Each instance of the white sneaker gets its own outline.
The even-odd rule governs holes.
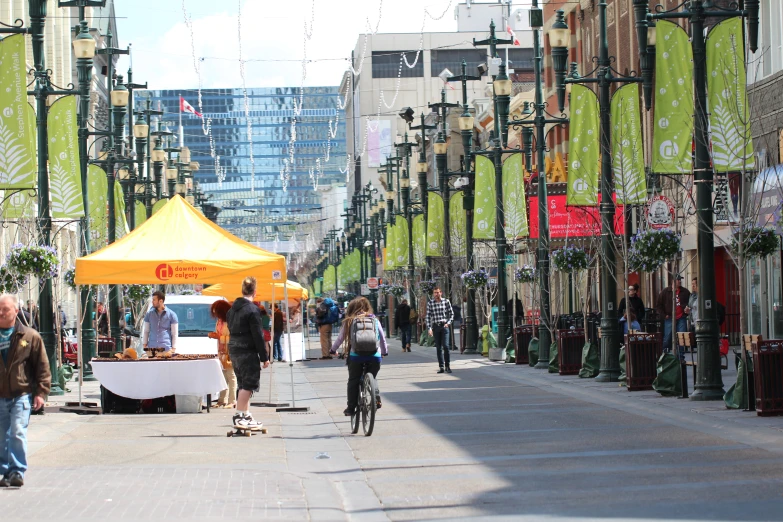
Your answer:
[[[233,422],[234,426],[238,428],[253,429],[258,429],[263,425],[253,419],[252,414],[242,414],[238,413],[233,416]]]

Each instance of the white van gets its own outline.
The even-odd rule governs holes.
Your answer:
[[[210,314],[211,305],[215,302],[225,298],[212,296],[188,295],[166,295],[165,306],[176,314],[178,318],[178,334],[177,353],[184,354],[217,354],[217,340],[208,338],[208,334],[215,330],[216,321]],[[145,313],[151,307],[151,302]]]

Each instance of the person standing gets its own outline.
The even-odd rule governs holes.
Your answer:
[[[272,321],[269,314],[266,309],[265,306],[258,301],[254,301],[254,304],[258,307],[261,318],[263,337],[265,344],[265,348],[268,354],[272,352],[272,347],[270,343],[272,339],[271,331],[272,325]]]
[[[67,322],[67,317],[61,305],[58,305],[58,310],[60,318],[60,328],[64,330],[66,328]]]
[[[330,352],[331,342],[332,324],[339,321],[339,310],[333,300],[328,298],[318,298],[316,309],[316,323],[320,336],[320,342],[322,353],[321,360],[331,360]]]
[[[147,313],[144,318],[143,331],[143,348],[161,349],[165,352],[176,352],[178,336],[178,318],[175,312],[165,307],[165,294],[160,291],[154,291],[152,298],[152,307]]]
[[[411,334],[410,313],[411,309],[406,299],[402,299],[395,312],[395,328],[400,331],[400,339],[403,351],[404,352],[411,352]]]
[[[696,324],[699,319],[698,312],[698,288],[697,279],[695,276],[692,280],[691,292],[685,312],[689,316],[690,326],[689,331],[695,334],[695,330]]]
[[[283,359],[281,340],[284,330],[284,319],[283,314],[278,305],[274,303],[273,308],[274,331],[273,344],[273,359],[279,361]]]
[[[261,426],[254,419],[249,410],[249,401],[253,393],[259,389],[261,366],[269,368],[269,359],[266,342],[264,338],[260,309],[254,303],[257,285],[256,278],[248,277],[243,280],[242,287],[242,298],[237,298],[227,314],[227,319],[229,331],[229,354],[236,374],[238,391],[237,400],[237,410],[232,419],[235,427],[246,428],[253,428]]]
[[[663,347],[664,351],[670,351],[672,346],[673,330],[677,332],[687,332],[687,319],[685,310],[690,296],[690,292],[681,286],[682,277],[678,275],[672,282],[671,286],[666,288],[659,294],[656,306],[657,312],[664,317],[664,332]],[[679,358],[683,358],[684,347],[680,345],[679,350]],[[672,317],[676,321],[674,327],[672,324]]]
[[[104,337],[109,335],[109,326],[108,317],[105,306],[103,302],[98,302],[96,309],[96,327],[99,336],[104,336]]]
[[[641,321],[645,318],[645,309],[644,304],[638,293],[638,284],[635,284],[628,287],[628,301],[636,319],[636,320]],[[618,315],[623,318],[627,306],[625,297],[623,297],[620,302],[618,308]]]
[[[237,382],[228,350],[228,343],[230,339],[230,334],[227,322],[227,312],[231,308],[231,304],[225,300],[217,300],[211,306],[210,311],[211,315],[216,321],[215,332],[210,332],[209,337],[218,340],[218,359],[220,360],[224,377],[228,385],[228,388],[220,392],[217,405],[220,408],[233,408],[236,404],[236,394]]]
[[[27,432],[31,410],[37,411],[44,407],[46,397],[51,390],[51,375],[47,355],[40,335],[34,330],[21,324],[17,319],[19,308],[18,297],[3,293],[0,297],[0,433],[4,440],[0,447],[0,487],[21,487],[24,483],[24,475],[27,470]]]
[[[426,324],[430,336],[434,337],[435,346],[438,359],[439,367],[438,373],[452,373],[450,366],[450,355],[446,338],[449,334],[449,330],[454,318],[454,314],[451,304],[448,299],[443,299],[441,289],[437,286],[433,291],[433,299],[429,301],[427,305]]]
[[[37,331],[39,331],[39,314],[37,306],[33,300],[27,300],[27,310],[30,316],[32,321],[30,326]]]

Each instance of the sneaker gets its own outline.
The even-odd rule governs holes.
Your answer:
[[[8,476],[8,482],[10,487],[22,487],[24,484],[23,476],[18,472],[14,471],[16,472],[11,472]]]
[[[355,409],[349,407],[344,410],[343,415],[349,417],[354,415]]]
[[[4,476],[1,478],[0,479],[0,487],[9,487],[10,485],[10,481],[9,483],[8,477]]]
[[[444,373],[444,369],[442,366],[438,371],[437,373],[440,374]]]
[[[236,413],[233,417],[233,423],[235,427],[240,428],[247,428],[251,429],[260,427],[260,423],[254,420],[251,414],[244,414]]]
[[[449,368],[451,367],[446,367],[445,372],[449,374],[453,373],[451,372],[453,371]]]

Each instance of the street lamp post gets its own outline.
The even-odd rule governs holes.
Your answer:
[[[437,125],[429,125],[425,123],[425,115],[421,112],[420,118],[421,123],[417,126],[411,126],[409,120],[409,130],[421,130],[421,140],[419,144],[419,156],[417,164],[417,170],[419,190],[419,198],[423,213],[424,223],[424,233],[426,239],[428,226],[428,184],[427,175],[429,166],[426,157],[426,131],[436,129]],[[427,266],[425,270],[429,270],[429,257],[427,257]]]
[[[726,18],[738,16],[746,18],[750,51],[756,52],[758,43],[759,9],[759,0],[744,0],[744,11],[733,8],[716,8],[711,0],[689,0],[687,10],[663,10],[660,5],[654,14],[650,14],[647,0],[634,0],[634,6],[639,47],[645,81],[645,105],[648,111],[652,103],[652,72],[654,68],[654,55],[648,53],[648,29],[652,20],[684,18],[689,21],[694,65],[695,115],[694,138],[694,175],[697,194],[696,201],[698,224],[697,241],[700,276],[698,280],[699,319],[696,324],[697,362],[694,391],[689,398],[696,401],[721,400],[724,394],[720,366],[718,335],[717,306],[711,306],[715,302],[715,285],[709,276],[714,273],[714,229],[712,209],[712,198],[714,171],[710,161],[710,137],[708,132],[706,50],[704,25],[708,18]]]
[[[571,37],[570,30],[564,20],[564,12],[558,9],[556,21],[549,33],[553,57],[553,66],[556,78],[559,109],[563,110],[567,83],[582,84],[597,83],[600,112],[601,182],[601,200],[600,204],[601,226],[601,328],[601,365],[596,380],[600,382],[617,381],[620,373],[619,354],[621,340],[615,300],[617,296],[615,243],[614,228],[615,205],[612,198],[614,187],[612,168],[611,139],[610,88],[612,83],[626,83],[641,82],[641,78],[615,75],[611,67],[607,35],[606,0],[599,0],[599,24],[600,28],[598,66],[596,78],[583,78],[573,74],[566,79],[568,44]],[[542,174],[542,165],[539,165],[539,180]]]

